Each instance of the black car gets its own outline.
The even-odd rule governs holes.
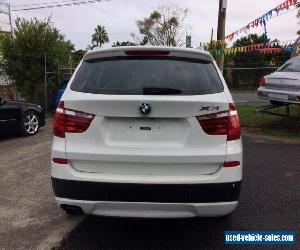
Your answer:
[[[39,128],[45,126],[45,114],[43,110],[40,106],[33,104],[23,102],[7,100],[1,97],[0,98],[0,134],[9,134],[19,132],[26,136],[30,136],[35,134],[38,132]]]

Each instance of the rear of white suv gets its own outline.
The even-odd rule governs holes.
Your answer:
[[[57,203],[70,214],[81,211],[87,214],[110,216],[143,217],[190,217],[199,216],[214,217],[228,215],[237,207],[242,178],[242,144],[240,136],[240,127],[238,115],[231,96],[221,74],[209,53],[198,50],[160,47],[121,47],[117,48],[88,52],[84,57],[70,81],[55,115],[51,170],[52,176],[52,185]]]

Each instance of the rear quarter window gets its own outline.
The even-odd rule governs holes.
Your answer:
[[[278,71],[281,72],[300,72],[300,59],[293,59],[289,61],[284,64]]]
[[[180,90],[179,95],[201,95],[218,93],[224,91],[223,85],[212,62],[194,59],[170,57],[112,57],[114,58],[96,59],[84,61],[78,71],[71,85],[71,89],[75,91],[96,94],[136,95],[142,95],[144,86],[152,86],[164,88],[171,88]]]

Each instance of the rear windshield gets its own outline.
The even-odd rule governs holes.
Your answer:
[[[111,58],[84,61],[79,69],[71,86],[71,90],[82,92],[98,94],[136,95],[142,95],[145,87],[152,87],[158,89],[162,88],[169,89],[177,89],[176,95],[201,95],[218,93],[224,90],[223,85],[212,62],[190,59],[171,57],[166,57],[162,58],[156,57],[115,57]]]
[[[293,60],[289,61],[278,70],[280,72],[300,72],[300,60]]]

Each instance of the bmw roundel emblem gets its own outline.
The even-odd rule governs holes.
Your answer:
[[[151,108],[150,104],[146,103],[141,103],[139,108],[141,113],[144,114],[149,114],[151,112]]]

